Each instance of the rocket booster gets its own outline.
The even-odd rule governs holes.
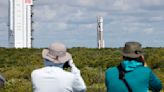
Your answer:
[[[99,50],[100,48],[104,48],[105,46],[104,45],[103,32],[103,17],[99,16],[97,18],[97,36],[98,46]]]

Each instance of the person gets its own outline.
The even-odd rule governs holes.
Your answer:
[[[44,63],[45,67],[38,69],[32,71],[31,76],[32,84],[33,88],[33,92],[85,92],[86,90],[86,86],[84,82],[84,81],[81,76],[80,71],[75,65],[72,58],[71,54],[66,51],[66,48],[64,44],[60,43],[52,43],[49,47],[48,49],[43,49],[42,54],[43,60],[44,58]],[[69,71],[62,68],[67,67],[69,66],[71,70]]]
[[[105,82],[107,90],[107,92],[148,92],[148,90],[152,90],[154,92],[158,92],[162,89],[162,85],[161,82],[157,76],[153,73],[151,69],[143,65],[145,64],[144,59],[143,50],[141,44],[138,42],[132,41],[130,42],[126,42],[124,47],[122,51],[123,59],[121,63],[116,67],[108,68],[105,73]]]
[[[5,82],[5,78],[1,75],[0,76],[0,88],[2,88],[4,86]]]

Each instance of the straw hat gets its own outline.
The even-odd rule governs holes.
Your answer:
[[[124,47],[122,51],[122,55],[126,57],[133,58],[137,58],[141,56],[142,54],[143,56],[143,51],[140,43],[138,42],[126,42]]]
[[[49,47],[48,49],[43,49],[42,53],[42,57],[45,59],[47,59],[55,63],[64,63],[69,60],[73,58],[72,57],[70,53],[68,53],[66,48],[64,44],[60,43],[52,43]]]

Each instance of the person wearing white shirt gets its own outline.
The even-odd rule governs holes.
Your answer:
[[[4,87],[5,82],[5,78],[1,75],[0,76],[0,88]]]
[[[61,43],[52,43],[49,47],[48,49],[44,49],[42,52],[42,56],[44,60],[44,63],[45,67],[38,69],[32,71],[31,75],[31,79],[33,88],[33,92],[86,92],[86,86],[84,82],[84,81],[81,76],[80,71],[75,65],[73,62],[73,60],[71,54],[66,51],[66,47]],[[70,72],[63,69],[66,66],[71,68],[71,70]]]

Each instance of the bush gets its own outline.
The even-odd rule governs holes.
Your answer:
[[[41,54],[42,49],[12,49],[0,48],[0,72],[6,77],[7,81],[4,88],[0,89],[0,92],[30,92],[32,91],[31,84],[31,80],[30,75],[32,70],[42,67],[43,65]],[[104,82],[104,73],[107,68],[118,65],[120,62],[122,58],[120,53],[120,49],[116,48],[95,49],[87,48],[70,48],[68,51],[72,54],[74,61],[77,66],[81,71],[82,76],[84,79],[87,86],[87,92],[105,92],[106,90]],[[145,58],[148,65],[149,66],[154,69],[155,73],[159,76],[162,81],[163,84],[164,82],[163,78],[164,79],[162,74],[164,73],[164,48],[145,48],[144,50],[146,54],[145,53]]]

